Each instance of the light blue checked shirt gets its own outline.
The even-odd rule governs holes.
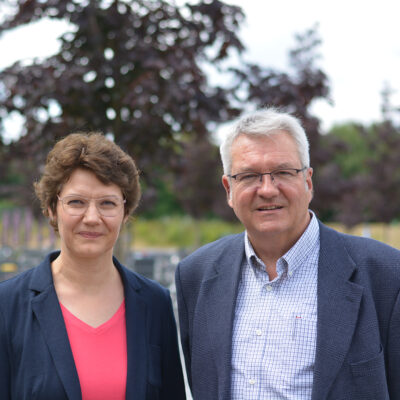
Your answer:
[[[264,264],[257,256],[245,234],[245,249],[246,257],[243,264],[235,311],[232,346],[232,370],[231,391],[233,400],[273,400],[277,399],[294,400],[310,399],[312,390],[317,328],[317,281],[319,250],[319,228],[317,219],[312,212],[312,218],[306,230],[293,247],[277,261],[277,277],[270,281]]]

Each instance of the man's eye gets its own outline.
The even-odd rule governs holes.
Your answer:
[[[253,173],[245,173],[247,174],[242,174],[238,176],[239,180],[240,181],[244,181],[253,180],[258,178],[258,175]]]
[[[294,175],[293,171],[289,170],[279,170],[272,173],[276,176],[283,177],[289,177],[294,176]]]

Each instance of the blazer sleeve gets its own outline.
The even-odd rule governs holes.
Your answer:
[[[165,340],[162,358],[163,382],[162,389],[160,395],[160,400],[168,400],[172,399],[177,400],[186,400],[185,388],[180,358],[177,334],[177,329],[171,299],[168,291],[168,303],[166,312],[164,317],[165,319],[165,330],[163,334]]]
[[[393,308],[390,322],[388,339],[386,355],[387,355],[387,371],[386,369],[388,385],[390,396],[390,400],[400,400],[400,378],[399,380],[400,372],[400,290]]]
[[[179,264],[176,270],[175,275],[175,279],[177,295],[177,300],[179,315],[179,320],[180,338],[185,362],[185,366],[187,377],[190,387],[192,387],[191,372],[191,359],[190,355],[189,332],[189,322],[187,306],[184,298],[180,275],[180,269],[181,265]]]
[[[7,329],[4,316],[0,308],[0,391],[2,400],[6,400],[10,399],[10,376],[9,353],[7,335]]]

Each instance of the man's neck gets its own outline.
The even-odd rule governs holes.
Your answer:
[[[258,235],[250,235],[248,231],[249,240],[257,256],[262,260],[266,267],[266,271],[268,274],[271,281],[277,277],[277,270],[276,265],[278,260],[291,249],[300,238],[308,226],[311,220],[310,213],[308,217],[305,222],[302,229],[301,229],[289,238],[287,236],[277,235],[268,235],[264,234]]]

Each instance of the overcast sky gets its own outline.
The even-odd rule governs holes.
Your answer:
[[[248,49],[247,58],[265,65],[285,69],[288,65],[288,51],[295,45],[294,34],[303,32],[318,23],[322,41],[320,66],[330,79],[333,100],[335,104],[331,106],[325,103],[319,104],[314,110],[323,120],[325,127],[329,127],[332,123],[353,120],[367,123],[381,119],[381,91],[386,81],[395,91],[392,100],[395,106],[400,106],[400,31],[399,27],[400,1],[396,0],[365,1],[357,0],[340,0],[332,1],[310,0],[281,0],[277,1],[243,0],[230,0],[230,4],[242,5],[247,17],[240,34]]]
[[[303,32],[318,23],[322,41],[320,66],[330,79],[334,107],[322,102],[313,109],[323,122],[323,126],[327,129],[335,122],[344,122],[349,120],[369,123],[380,119],[381,91],[386,81],[394,91],[392,98],[393,104],[400,107],[400,32],[398,19],[400,14],[400,1],[396,0],[365,1],[357,0],[337,0],[333,3],[319,0],[281,0],[277,1],[259,0],[226,0],[227,3],[241,5],[246,15],[246,19],[239,34],[247,49],[245,60],[256,62],[264,66],[277,68],[282,70],[288,68],[288,51],[295,46],[294,34]],[[54,21],[4,34],[0,40],[0,69],[21,58],[44,57],[57,51],[58,43],[56,39],[66,28],[65,24]]]

